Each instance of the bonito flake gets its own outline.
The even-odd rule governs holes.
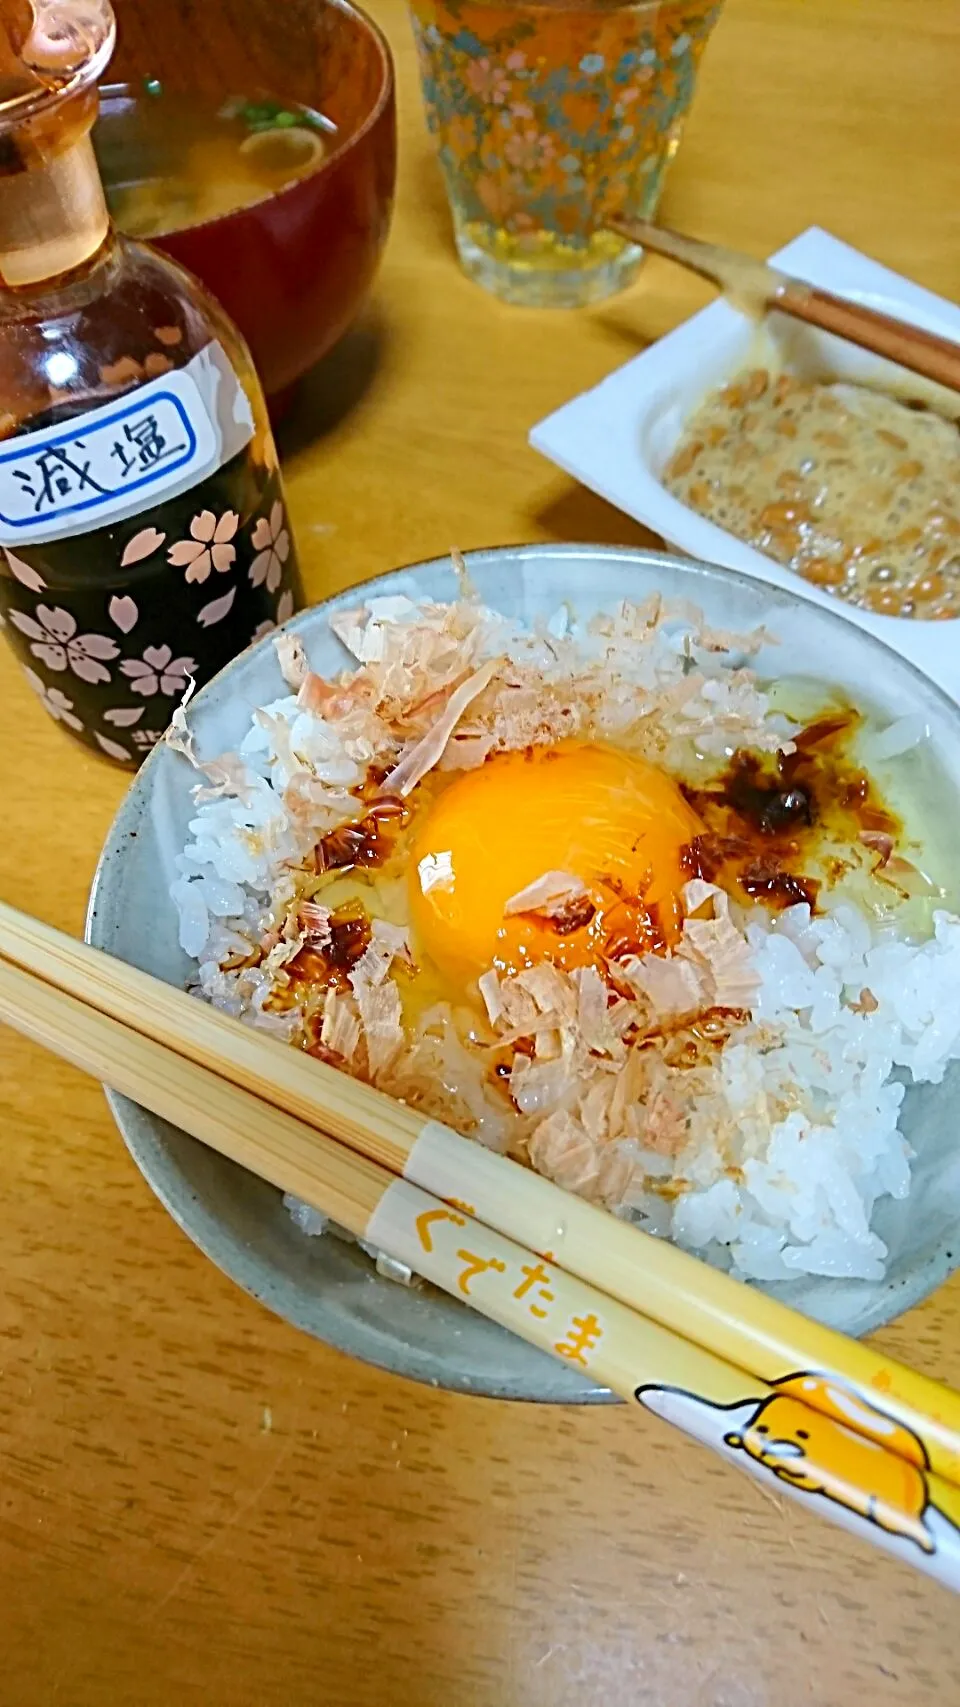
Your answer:
[[[299,636],[279,635],[276,644],[288,696],[258,710],[240,753],[200,762],[183,708],[168,739],[202,772],[194,842],[185,849],[176,891],[205,994],[254,1023],[277,1028],[412,1105],[535,1167],[558,1184],[617,1210],[649,1200],[655,1189],[683,1190],[708,1151],[720,1172],[731,1171],[737,1124],[730,1116],[725,1048],[760,1035],[750,1012],[761,978],[740,912],[718,886],[694,877],[684,888],[682,930],[674,949],[565,968],[546,959],[516,971],[487,967],[464,1005],[416,999],[419,970],[407,928],[370,905],[359,950],[334,986],[316,991],[297,968],[336,952],[337,913],[324,884],[338,879],[316,856],[321,838],[364,819],[378,798],[404,812],[433,773],[475,769],[494,755],[578,738],[611,742],[670,770],[695,742],[701,760],[743,747],[766,753],[791,749],[789,725],[773,712],[744,661],[763,641],[707,629],[697,611],[656,598],[617,609],[579,628],[571,611],[527,629],[467,598],[445,606],[395,595],[339,611],[330,620],[353,665],[327,678],[315,672]],[[589,882],[552,864],[546,847],[543,872],[505,903],[505,918],[530,918],[562,939],[592,916]],[[215,915],[217,861],[245,904],[235,918]],[[434,858],[423,884],[449,885],[453,875]]]

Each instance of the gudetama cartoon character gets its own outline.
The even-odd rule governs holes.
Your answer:
[[[889,1532],[912,1541],[929,1554],[936,1546],[922,1519],[928,1502],[925,1451],[919,1439],[909,1430],[835,1382],[813,1374],[799,1374],[777,1383],[775,1393],[760,1403],[751,1420],[740,1431],[724,1436],[727,1445],[746,1452],[784,1482],[809,1494],[820,1494]]]

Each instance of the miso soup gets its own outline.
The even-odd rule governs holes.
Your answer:
[[[94,133],[94,142],[111,212],[117,227],[129,236],[149,240],[205,222],[264,200],[317,170],[336,144],[336,127],[323,114],[294,102],[262,97],[215,101],[200,93],[167,92],[157,80],[146,80],[142,86],[112,85],[101,90],[101,114]]]

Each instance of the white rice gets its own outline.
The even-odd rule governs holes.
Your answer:
[[[871,1227],[875,1206],[884,1196],[902,1200],[909,1193],[911,1151],[898,1126],[906,1076],[915,1083],[940,1083],[950,1062],[960,1057],[960,919],[938,912],[934,938],[918,946],[872,932],[866,918],[850,906],[813,920],[803,904],[770,920],[758,919],[746,926],[761,984],[752,1012],[758,1028],[772,1032],[756,1047],[742,1033],[729,1040],[720,1059],[727,1113],[737,1136],[733,1155],[704,1148],[681,1163],[694,1188],[678,1199],[660,1229],[688,1248],[752,1280],[775,1281],[806,1274],[878,1280],[884,1277],[887,1248]],[[853,1008],[867,988],[879,1005],[866,1014]],[[792,1101],[796,1108],[771,1123],[770,1111]]]
[[[889,1253],[872,1225],[877,1204],[909,1193],[911,1151],[898,1124],[906,1083],[939,1083],[960,1052],[960,920],[944,911],[934,915],[935,935],[921,943],[908,942],[889,922],[880,926],[851,904],[812,918],[806,905],[772,916],[759,907],[736,915],[760,982],[749,1025],[733,1034],[719,1054],[716,1085],[693,1124],[698,1137],[676,1158],[632,1149],[645,1162],[647,1186],[619,1211],[745,1278],[771,1283],[804,1274],[882,1280]],[[259,933],[268,901],[274,902],[285,860],[295,864],[316,841],[316,828],[284,810],[283,788],[304,761],[323,788],[347,790],[362,783],[371,754],[289,696],[257,712],[240,754],[248,768],[238,796],[224,787],[203,791],[171,892],[179,913],[181,946],[198,963],[198,993],[244,1021],[291,1037],[298,1019],[265,1010],[273,985],[269,965],[236,974],[220,970],[231,955],[244,955]],[[895,756],[923,736],[905,719],[892,727],[877,756]],[[308,1235],[324,1232],[327,1217],[287,1199],[295,1223]],[[719,677],[702,688],[702,701],[735,702],[741,687]],[[356,655],[377,647],[377,621],[357,630]],[[528,655],[533,644],[510,634],[510,649]],[[656,1190],[663,1180],[682,1183],[678,1194]],[[386,607],[375,614],[381,624],[401,618]],[[676,656],[679,643],[665,635],[662,645]],[[566,619],[550,630],[562,637]]]

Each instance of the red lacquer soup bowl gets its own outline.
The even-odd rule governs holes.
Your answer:
[[[113,0],[118,20],[118,46],[103,96],[105,121],[115,103],[154,79],[173,94],[196,93],[219,102],[238,97],[299,103],[324,115],[337,128],[329,154],[311,174],[256,205],[154,238],[156,244],[195,273],[221,301],[249,343],[268,395],[276,399],[336,342],[355,316],[373,280],[390,224],[396,169],[396,121],[393,65],[387,44],[377,26],[347,0],[143,0]]]

